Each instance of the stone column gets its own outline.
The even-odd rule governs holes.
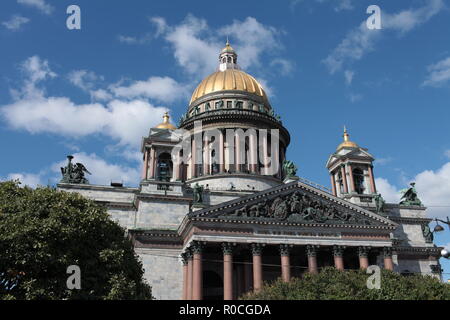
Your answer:
[[[144,153],[144,161],[142,175],[142,179],[146,180],[147,179],[148,167],[148,152],[145,148]]]
[[[333,174],[330,175],[331,180],[332,194],[335,196],[337,196],[336,186],[335,179],[335,175]]]
[[[187,269],[187,274],[188,272],[187,279],[187,288],[186,299],[188,300],[192,300],[192,293],[193,285],[192,287],[193,281],[193,259],[192,252],[188,249],[186,252],[186,256],[188,264]]]
[[[317,258],[317,251],[319,248],[319,246],[312,245],[308,245],[306,249],[308,258],[308,271],[313,274],[317,274],[318,273]]]
[[[196,159],[197,154],[196,149],[196,144],[194,136],[193,137],[191,149],[191,178],[195,178],[196,176],[196,168],[197,170]]]
[[[373,174],[373,168],[370,164],[368,170],[369,174],[371,190],[372,193],[375,194],[377,193],[376,188],[376,187]]]
[[[210,174],[210,154],[208,140],[207,136],[205,135],[204,141],[203,154],[203,175],[205,175],[205,176]]]
[[[224,142],[224,134],[222,130],[220,130],[219,143],[219,169],[220,173],[224,173],[225,171],[225,164],[224,147],[225,149]]]
[[[386,247],[384,248],[383,249],[384,263],[384,267],[385,269],[393,271],[394,267],[392,257],[392,247]]]
[[[347,164],[347,171],[349,175],[350,183],[350,192],[355,192],[355,186],[353,177],[353,173],[352,168],[350,164]]]
[[[333,251],[334,261],[336,269],[343,271],[344,270],[344,266],[343,255],[345,247],[336,245],[334,246],[333,247]]]
[[[250,159],[250,172],[254,174],[258,173],[257,172],[258,167],[257,164],[257,142],[256,131],[254,131],[255,135],[251,134],[249,138]]]
[[[368,256],[368,252],[369,254],[370,247],[366,247],[362,246],[360,247],[358,247],[358,252],[360,269],[367,269],[369,265]]]
[[[224,300],[232,300],[233,298],[233,253],[234,245],[231,243],[222,243],[223,255],[223,284],[224,296]]]
[[[347,177],[346,173],[345,168],[343,165],[341,168],[341,173],[343,181],[344,187],[344,193],[348,193],[349,192],[348,190]]]
[[[263,277],[262,276],[262,259],[261,255],[262,255],[263,244],[255,243],[252,244],[253,267],[253,289],[255,292],[259,292],[261,290],[262,286]]]
[[[292,249],[292,245],[280,244],[279,251],[280,249],[281,263],[281,275],[283,282],[289,282],[291,277],[290,262],[290,250]]]
[[[266,134],[263,138],[263,156],[261,160],[262,160],[263,165],[264,165],[262,174],[264,175],[268,175],[269,170],[268,165],[269,167],[268,160],[268,145],[267,132]]]
[[[203,244],[199,242],[195,241],[192,246],[193,258],[193,287],[192,300],[203,300],[203,283],[202,272],[203,274],[202,265],[202,256]]]
[[[236,132],[235,137],[235,171],[238,172],[242,172],[242,168],[243,164],[241,152],[243,148],[245,153],[245,146],[241,146],[241,142],[240,141],[239,136]]]
[[[183,266],[183,283],[182,300],[187,300],[188,294],[188,274],[189,276],[188,269],[188,256],[186,252],[185,252],[181,254],[181,255]]]
[[[155,178],[155,174],[156,168],[155,169],[156,163],[156,153],[153,147],[150,150],[150,169],[149,167],[150,172],[149,172],[148,176],[150,179],[154,179]]]

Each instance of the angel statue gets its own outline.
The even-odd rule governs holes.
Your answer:
[[[89,182],[85,177],[85,173],[90,174],[91,174],[87,169],[82,163],[76,163],[74,166],[72,162],[73,157],[74,156],[70,155],[68,157],[67,155],[68,161],[68,163],[66,167],[61,167],[62,178],[61,181],[63,183],[87,184],[89,184]]]
[[[407,189],[401,190],[403,194],[401,198],[400,205],[411,206],[422,206],[422,203],[418,197],[417,192],[415,188],[415,183],[413,182],[409,184],[411,187]]]
[[[199,204],[203,203],[203,190],[204,190],[203,186],[196,183],[193,187],[193,199],[195,204]]]
[[[291,161],[287,160],[284,160],[282,167],[283,172],[286,178],[288,178],[295,177],[297,172],[297,168],[295,164]]]

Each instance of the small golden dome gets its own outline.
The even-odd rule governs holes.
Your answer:
[[[337,151],[341,149],[346,147],[347,148],[358,148],[359,146],[355,143],[349,140],[349,133],[348,135],[345,125],[344,128],[344,135],[343,133],[344,142],[343,142],[338,146]]]
[[[169,122],[169,117],[170,119],[168,112],[165,112],[164,116],[163,114],[163,122],[155,127],[155,128],[160,129],[168,129],[173,130],[177,129],[176,127]]]
[[[190,101],[190,104],[196,100],[210,93],[222,91],[227,91],[231,90],[238,91],[242,91],[254,94],[261,97],[266,101],[268,101],[265,91],[256,79],[250,75],[238,69],[225,69],[227,70],[214,72],[203,80],[194,91]]]
[[[228,40],[227,38],[226,46],[222,49],[221,53],[235,53],[234,49],[231,46],[228,41]]]

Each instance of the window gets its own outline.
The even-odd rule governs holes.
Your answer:
[[[169,153],[165,152],[161,154],[160,154],[158,158],[157,167],[157,180],[169,182],[172,176],[172,167],[173,165],[171,160],[171,156]]]
[[[237,101],[235,102],[236,108],[241,109],[243,108],[243,102],[241,101]]]
[[[230,109],[232,108],[232,101],[227,101],[227,108]]]
[[[364,184],[364,175],[362,170],[358,168],[357,168],[353,170],[353,176],[355,187],[355,191],[359,194],[363,194],[365,189]]]
[[[205,111],[209,111],[210,109],[210,103],[209,102],[205,104]]]

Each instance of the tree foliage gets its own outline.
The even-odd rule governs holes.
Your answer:
[[[131,241],[125,237],[125,230],[109,218],[105,208],[75,193],[62,192],[48,187],[41,187],[34,189],[19,186],[18,182],[9,181],[0,183],[0,299],[151,299],[151,289],[143,280],[143,270],[142,265],[134,251]],[[81,289],[67,289],[66,281],[70,275],[65,272],[70,265],[78,265],[81,271]]]
[[[381,276],[380,289],[368,289],[366,283],[370,274],[360,270],[340,271],[332,267],[327,267],[317,274],[305,273],[302,278],[294,278],[288,283],[284,283],[279,279],[271,283],[266,283],[259,293],[248,293],[241,298],[247,300],[358,300],[450,300],[450,285],[441,282],[437,279],[431,276],[417,274],[409,276],[404,276],[397,273],[382,269]]]

